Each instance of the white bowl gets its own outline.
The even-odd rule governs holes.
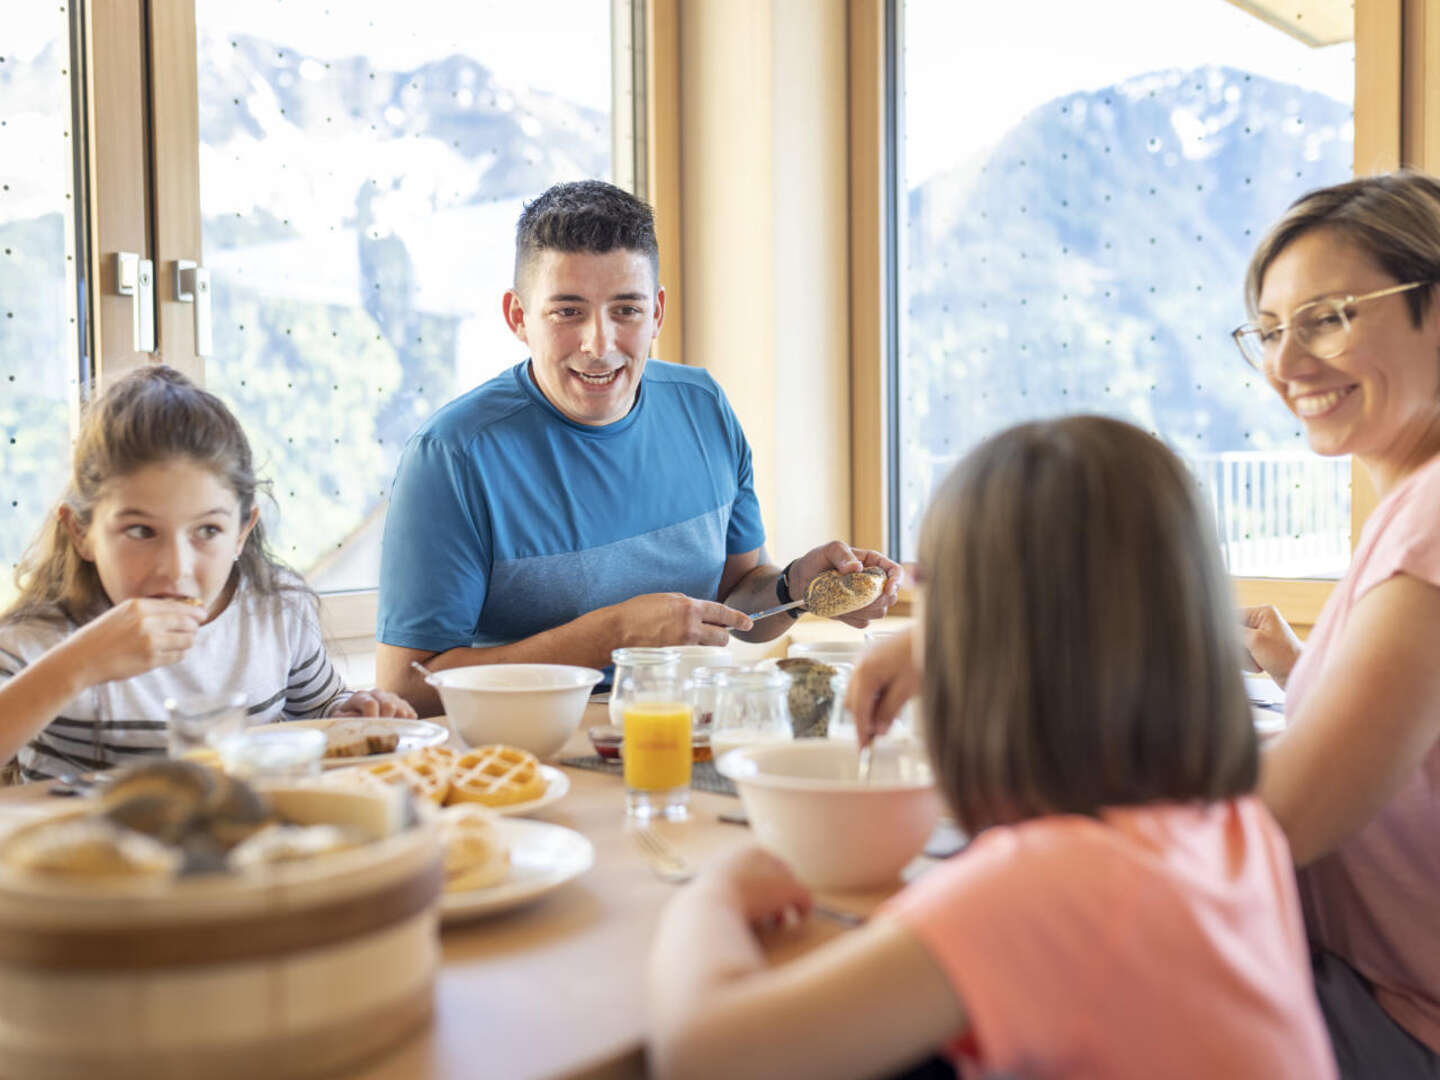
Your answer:
[[[453,668],[432,673],[426,681],[438,690],[447,715],[461,738],[471,746],[493,743],[502,743],[523,748],[543,758],[557,753],[578,728],[592,688],[603,678],[602,672],[591,668],[546,664],[494,664]]]
[[[854,664],[869,647],[864,640],[856,639],[795,642],[788,645],[787,654],[788,658],[808,658],[821,663],[832,664],[837,662]]]
[[[759,843],[788,862],[800,878],[816,889],[845,891],[877,889],[894,883],[903,868],[922,850],[940,815],[941,803],[927,759],[910,744],[875,748],[869,784],[858,778],[858,752],[856,746],[822,739],[803,739],[788,743],[746,747],[727,753],[716,763],[719,771],[735,782]]]

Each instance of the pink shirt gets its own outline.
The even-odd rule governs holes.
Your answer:
[[[1228,1080],[1335,1077],[1335,1067],[1314,993],[1287,845],[1277,824],[1256,798],[1213,804],[1158,804],[1105,811],[1100,819],[1059,814],[985,832],[962,854],[928,873],[884,908],[919,937],[945,971],[971,1021],[968,1035],[952,1049],[961,1070],[989,1069],[1035,1080],[1097,1078],[1112,1080]]]
[[[1377,1000],[1398,1023],[1440,1054],[1440,746],[1438,742],[1382,811],[1335,850],[1300,872],[1300,892],[1311,939],[1344,958],[1374,985]],[[1287,721],[1301,715],[1308,693],[1319,680],[1338,645],[1354,607],[1370,589],[1401,573],[1440,586],[1440,458],[1433,459],[1404,480],[1379,503],[1364,527],[1348,573],[1331,594],[1285,687]]]

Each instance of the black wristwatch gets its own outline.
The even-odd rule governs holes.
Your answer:
[[[776,580],[776,592],[777,598],[781,604],[788,604],[794,602],[794,598],[791,594],[789,586],[789,574],[793,564],[793,560],[782,571]],[[798,619],[802,613],[796,608],[791,608],[786,613],[793,619]]]

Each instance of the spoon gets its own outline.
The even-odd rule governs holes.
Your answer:
[[[862,783],[869,784],[871,775],[872,755],[873,742],[868,742],[859,748],[858,778]]]

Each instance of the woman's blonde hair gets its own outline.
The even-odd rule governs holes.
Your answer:
[[[967,832],[1053,813],[1093,814],[1105,807],[1169,800],[1217,800],[1251,791],[1257,781],[1258,749],[1240,669],[1241,654],[1232,600],[1207,513],[1185,468],[1158,440],[1130,425],[1108,418],[1079,416],[1016,426],[986,441],[957,466],[937,491],[922,527],[919,572],[927,583],[922,698],[928,742],[942,789]]]
[[[71,475],[65,492],[16,569],[17,599],[3,616],[3,621],[54,616],[57,612],[80,624],[100,615],[109,605],[94,564],[80,557],[59,511],[65,506],[82,533],[91,526],[95,507],[109,482],[145,467],[180,459],[208,468],[233,491],[239,503],[241,522],[247,520],[265,486],[255,476],[250,445],[238,421],[218,397],[200,388],[175,369],[161,365],[145,365],[119,379],[85,409],[74,448]],[[250,589],[266,595],[305,587],[269,551],[263,522],[256,522],[235,565]]]
[[[1440,181],[1410,169],[1366,177],[1308,192],[1295,201],[1263,237],[1250,260],[1245,281],[1245,302],[1250,318],[1255,318],[1265,275],[1277,256],[1303,235],[1319,229],[1332,229],[1366,254],[1378,268],[1399,283],[1440,282]],[[1432,300],[1431,289],[1417,289],[1404,294],[1414,325],[1418,327]]]

